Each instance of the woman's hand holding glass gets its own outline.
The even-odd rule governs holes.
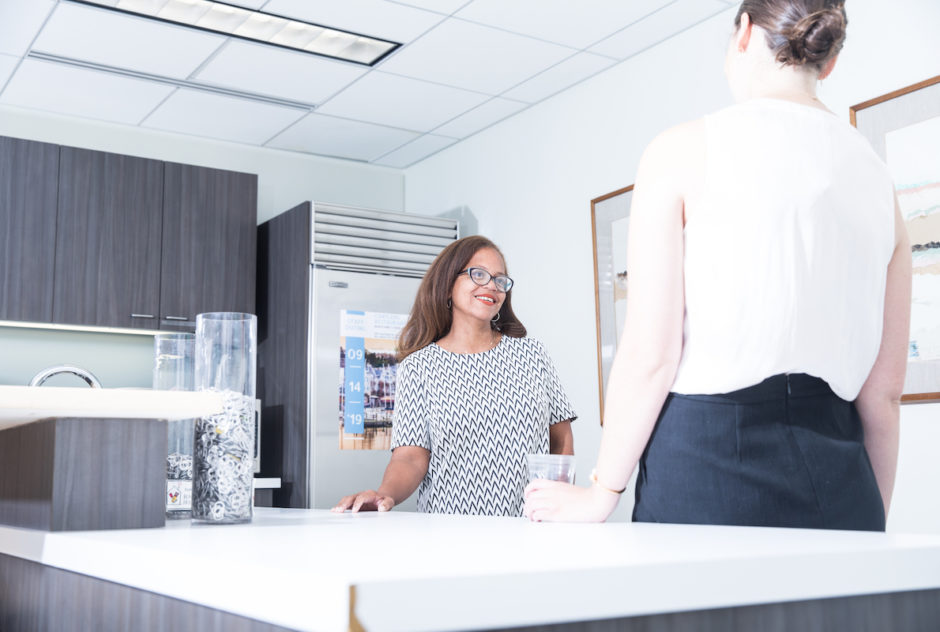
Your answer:
[[[543,479],[535,479],[527,485],[524,492],[525,498],[524,515],[534,522],[550,521],[575,522],[602,522],[612,513],[619,499],[619,495],[596,485],[581,487],[567,483]]]

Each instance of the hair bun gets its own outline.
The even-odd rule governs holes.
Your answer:
[[[777,61],[786,65],[798,65],[811,64],[820,68],[840,51],[844,42],[846,30],[846,19],[842,6],[823,9],[806,15],[781,34],[785,37],[787,45],[778,50]]]

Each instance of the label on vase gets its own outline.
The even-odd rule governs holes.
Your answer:
[[[182,510],[190,510],[192,506],[192,481],[187,480],[167,479],[166,492],[166,507],[167,511]]]

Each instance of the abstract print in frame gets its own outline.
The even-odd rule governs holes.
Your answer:
[[[626,262],[630,207],[632,198],[633,185],[591,200],[591,214],[594,262],[599,391],[601,423],[603,423],[604,402],[606,385],[624,323],[626,310],[627,274]]]
[[[913,266],[911,326],[907,371],[902,402],[940,401],[940,149],[940,75],[865,102],[850,108],[850,120],[869,141],[888,166],[895,183],[900,209],[911,241]]]

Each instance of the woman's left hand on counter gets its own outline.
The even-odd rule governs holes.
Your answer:
[[[611,514],[619,500],[618,496],[594,486],[588,487],[580,487],[566,483],[544,479],[535,479],[526,486],[524,494],[525,498],[524,514],[531,520],[537,522],[545,521],[566,522],[602,522]]]

